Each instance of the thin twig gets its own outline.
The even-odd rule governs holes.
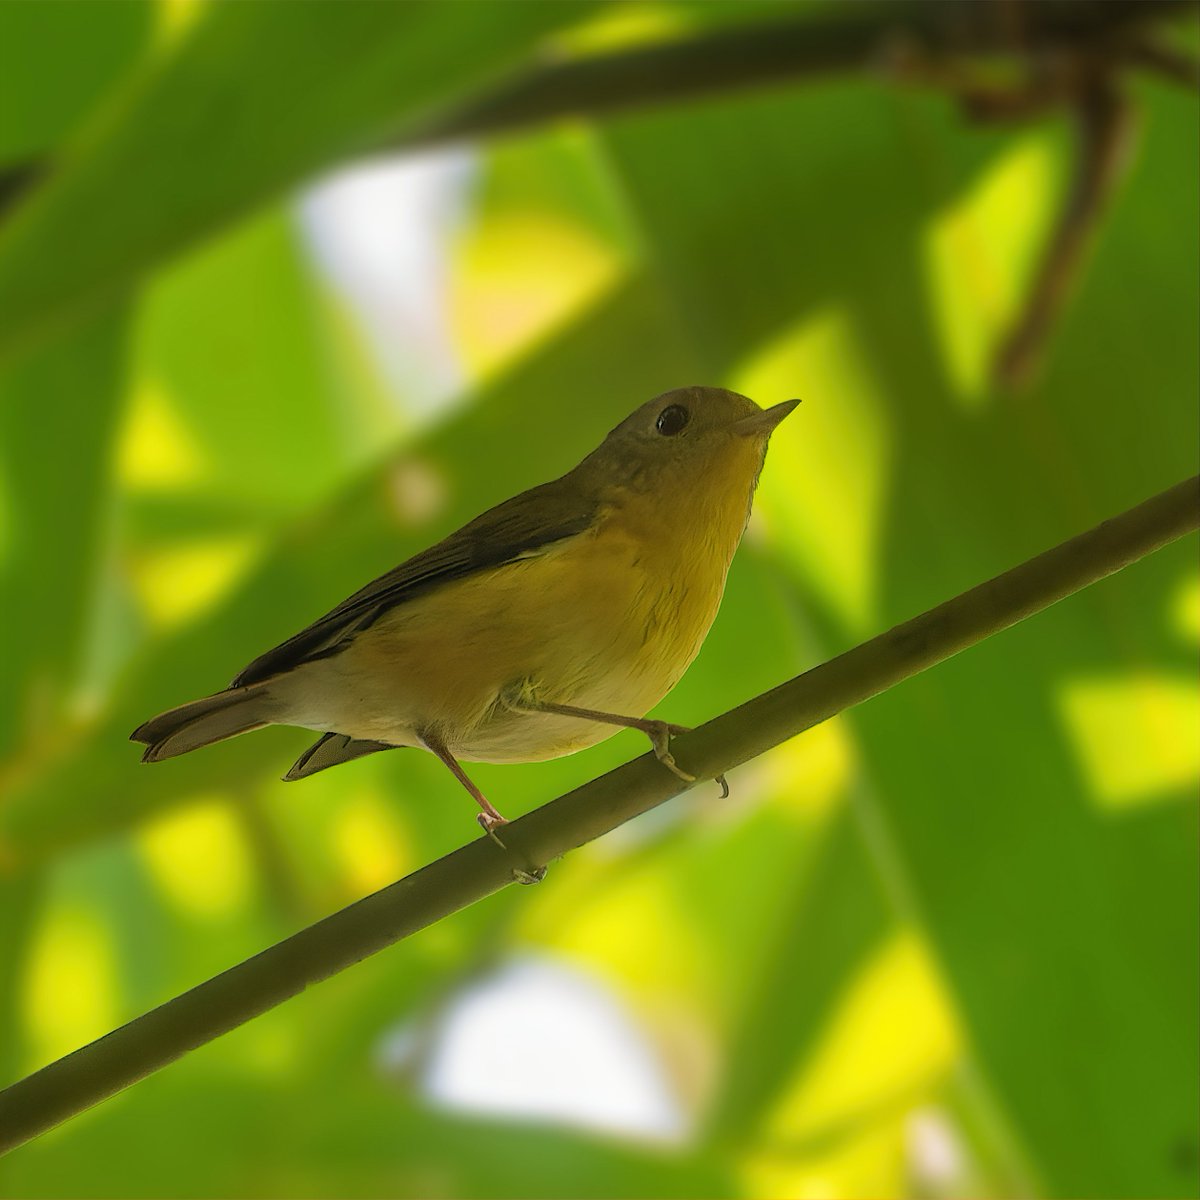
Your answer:
[[[1037,371],[1064,306],[1080,280],[1090,247],[1097,236],[1103,215],[1130,159],[1137,126],[1136,115],[1131,101],[1121,91],[1108,73],[1096,77],[1081,93],[1074,107],[1077,125],[1077,157],[1071,186],[1054,230],[1046,246],[1022,312],[997,352],[994,373],[1001,384],[1017,388],[1029,382]]]
[[[308,904],[296,871],[258,793],[247,786],[238,791],[230,802],[232,812],[242,831],[263,884],[267,899],[278,917],[289,924],[312,918],[314,906]]]
[[[484,836],[388,887],[320,921],[0,1092],[0,1153],[17,1146],[324,979],[514,882],[514,873],[546,864],[687,789],[649,753],[504,826],[505,851]],[[676,756],[698,777],[711,779],[1133,562],[1200,525],[1199,475],[756,698],[676,740]]]
[[[1119,49],[1122,61],[1127,65],[1147,71],[1163,79],[1191,90],[1200,90],[1200,59],[1193,55],[1164,41],[1152,31],[1132,33]]]
[[[4,216],[9,208],[14,206],[48,171],[48,162],[44,160],[29,160],[0,166],[0,219]]]
[[[999,84],[978,73],[971,60],[929,56],[919,46],[897,46],[892,65],[899,81],[937,89],[954,98],[971,122],[1020,124],[1060,109],[1073,116],[1075,127],[1075,153],[1072,178],[1021,309],[993,357],[992,375],[1001,386],[1012,389],[1028,385],[1037,373],[1071,293],[1077,289],[1109,203],[1131,159],[1137,131],[1137,114],[1121,78],[1122,66],[1151,66],[1149,46],[1161,56],[1162,48],[1149,31],[1124,27],[1080,39],[1075,44],[1039,49],[1029,43],[1027,25],[1040,6],[1029,0],[1011,4],[1013,46],[1024,60],[1024,78],[1016,84]],[[1176,82],[1181,82],[1179,63],[1171,62]],[[1153,68],[1164,70],[1157,58]]]

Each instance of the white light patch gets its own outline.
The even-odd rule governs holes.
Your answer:
[[[917,1176],[927,1184],[947,1187],[962,1182],[966,1168],[965,1158],[957,1133],[943,1113],[935,1109],[919,1109],[910,1116],[906,1131],[909,1156]]]
[[[319,271],[356,316],[385,377],[416,416],[428,415],[463,386],[464,374],[454,346],[447,315],[451,252],[456,232],[463,218],[477,162],[473,151],[452,149],[393,160],[377,160],[347,168],[315,185],[300,198],[300,223]]]
[[[436,1029],[421,1083],[428,1097],[442,1107],[521,1119],[546,1121],[655,1142],[678,1144],[687,1137],[687,1121],[651,1045],[610,991],[595,981],[552,961],[528,959],[513,963],[460,995]]]

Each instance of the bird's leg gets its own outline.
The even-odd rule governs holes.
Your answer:
[[[476,818],[484,831],[503,849],[507,849],[495,832],[496,827],[509,823],[491,803],[469,777],[441,739],[435,734],[427,730],[419,735],[423,744],[441,760],[475,800],[482,810]]]
[[[636,729],[644,733],[649,737],[656,757],[673,773],[681,779],[690,783],[696,781],[696,777],[684,771],[676,762],[670,750],[670,737],[691,731],[687,727],[655,719],[629,717],[585,708],[539,701],[522,700],[510,703],[509,707],[517,711],[533,711],[556,714]],[[723,774],[715,778],[722,789],[722,798],[729,796],[729,789]]]

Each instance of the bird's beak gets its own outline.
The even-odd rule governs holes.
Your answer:
[[[800,404],[799,398],[785,401],[766,410],[741,419],[732,425],[732,430],[737,434],[743,436],[769,436],[776,426]]]

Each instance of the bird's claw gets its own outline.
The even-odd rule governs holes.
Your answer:
[[[544,866],[536,868],[531,871],[515,866],[512,870],[512,877],[518,883],[524,885],[534,885],[542,882],[546,875],[547,870]]]
[[[696,783],[696,777],[684,771],[679,767],[669,749],[670,737],[691,732],[691,728],[673,723],[661,722],[660,727],[649,734],[657,758],[670,770],[685,782]],[[730,791],[725,775],[722,773],[714,777],[721,790],[721,800],[729,797]]]
[[[659,759],[672,773],[685,782],[690,783],[696,782],[697,777],[685,771],[679,766],[671,753],[667,751],[664,753],[655,753]]]
[[[480,812],[476,819],[484,831],[501,849],[506,851],[508,849],[495,831],[498,827],[508,823],[507,819],[499,815],[486,812]]]
[[[684,727],[657,721],[647,730],[655,755],[662,764],[683,781],[690,783],[696,782],[696,777],[683,770],[677,763],[669,748],[670,738],[675,734],[688,731]]]
[[[508,853],[508,848],[495,831],[498,827],[508,824],[508,820],[497,813],[490,813],[485,811],[478,814],[476,819],[487,835],[503,852]],[[512,879],[516,882],[523,885],[533,885],[539,883],[546,877],[546,867],[518,867],[511,868]]]

